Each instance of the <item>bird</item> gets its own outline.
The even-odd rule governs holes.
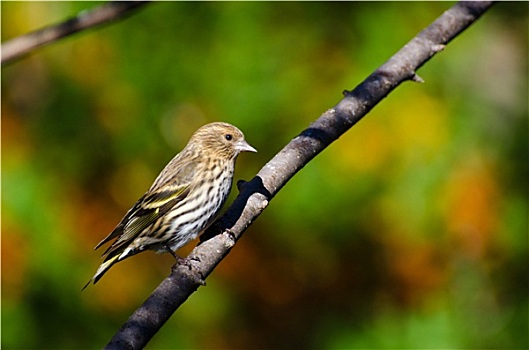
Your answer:
[[[241,152],[258,152],[245,139],[243,133],[235,126],[222,122],[213,122],[200,127],[191,137],[187,144],[162,170],[149,189],[132,207],[109,235],[96,245],[95,250],[115,239],[102,255],[103,261],[94,275],[83,288],[83,291],[92,281],[94,285],[114,264],[146,250],[153,250],[158,253],[168,252],[179,261],[176,251],[194,239],[211,224],[226,200],[231,190],[236,159]]]

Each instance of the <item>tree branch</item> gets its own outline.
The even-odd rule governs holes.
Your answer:
[[[58,24],[50,26],[15,38],[2,43],[1,48],[1,64],[4,65],[40,47],[58,40],[71,34],[119,19],[123,18],[134,10],[148,3],[148,1],[118,1],[105,4],[89,11],[84,11],[75,17]]]
[[[345,97],[334,107],[327,111],[283,148],[274,158],[267,163],[251,181],[238,183],[240,193],[228,210],[202,237],[202,241],[190,254],[188,258],[196,260],[191,266],[177,265],[173,266],[172,272],[156,289],[140,308],[136,310],[110,341],[105,349],[142,349],[152,337],[178,308],[201,284],[202,280],[206,278],[227,254],[243,233],[268,205],[270,201],[287,182],[314,157],[355,124],[371,109],[401,83],[407,80],[422,81],[414,72],[443,48],[446,44],[475,21],[492,6],[493,2],[460,2],[445,12],[434,22],[422,31],[399,51],[352,91],[344,91]]]

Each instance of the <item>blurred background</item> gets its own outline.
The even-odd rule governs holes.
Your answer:
[[[199,291],[193,294],[149,344],[148,348],[528,348],[528,314],[528,3],[499,3],[418,72],[425,84],[405,83],[382,102],[369,115],[304,168],[282,190]],[[92,248],[113,229],[132,204],[148,189],[160,170],[187,142],[194,130],[205,123],[221,120],[236,124],[259,153],[240,156],[235,178],[249,180],[282,147],[340,99],[343,89],[352,89],[453,3],[384,3],[210,3],[165,2],[147,5],[128,19],[69,37],[2,68],[2,347],[6,349],[37,348],[101,348],[170,271],[173,257],[146,252],[117,265],[96,285],[80,291],[99,265],[101,251]],[[62,20],[100,4],[95,2],[2,2],[2,41]],[[179,252],[184,256],[195,243]]]

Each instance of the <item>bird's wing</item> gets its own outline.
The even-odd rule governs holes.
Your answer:
[[[119,253],[141,233],[145,229],[163,215],[175,205],[187,196],[189,192],[189,185],[181,186],[176,191],[167,191],[159,193],[155,195],[143,196],[131,210],[127,214],[120,223],[109,236],[99,243],[97,247],[117,237],[117,239],[103,254],[107,259]],[[147,197],[151,200],[146,202]]]
[[[152,201],[140,203],[137,209],[124,226],[118,228],[120,233],[117,239],[103,254],[108,258],[119,254],[145,229],[152,224],[174,206],[188,195],[189,191],[189,186],[181,186],[175,191],[167,191],[160,193],[155,196],[148,196]]]
[[[168,211],[189,194],[194,171],[194,163],[183,164],[179,169],[174,169],[175,176],[168,181],[165,186],[149,190],[146,194],[141,197],[125,216],[113,231],[95,247],[95,249],[117,237],[117,239],[103,254],[107,259],[119,253],[145,229]]]

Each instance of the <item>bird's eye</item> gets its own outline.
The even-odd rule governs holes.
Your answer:
[[[233,137],[231,134],[226,134],[225,137],[226,140],[231,141]]]

